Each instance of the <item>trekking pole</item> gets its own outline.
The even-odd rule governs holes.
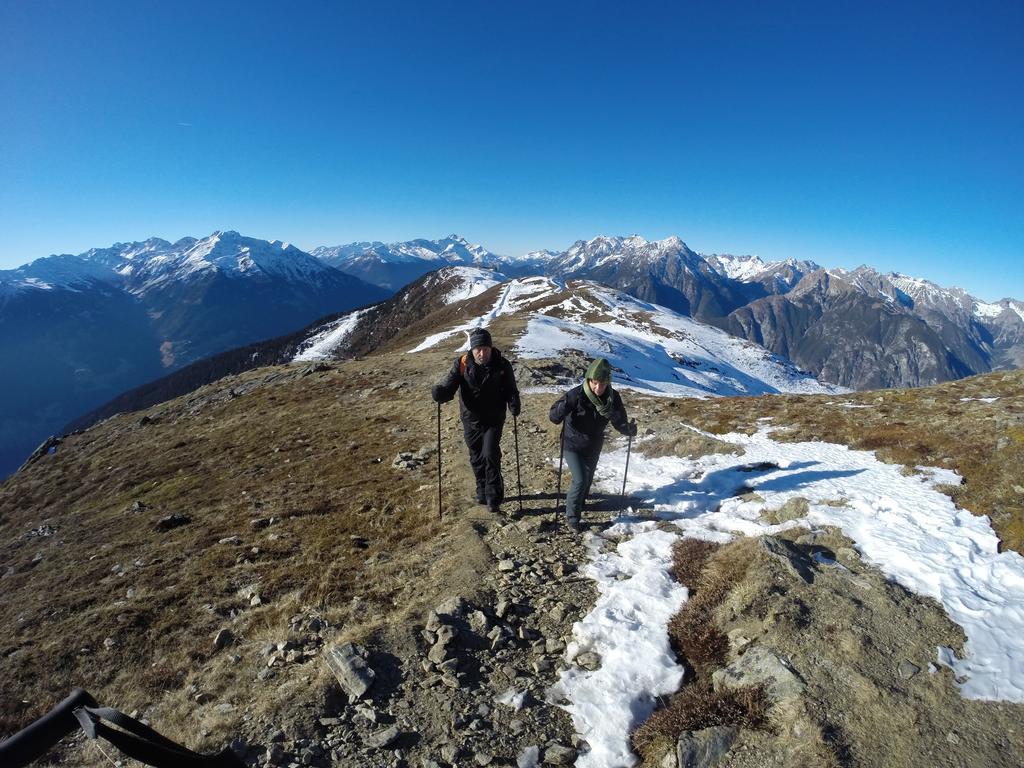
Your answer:
[[[515,444],[516,462],[517,478],[519,501],[519,513],[522,514],[523,510],[520,460],[518,436],[517,416],[514,415],[514,432]]]
[[[442,470],[441,463],[441,403],[437,402],[437,453],[438,457],[437,464],[438,490],[438,506],[439,520],[443,520],[442,497],[442,483],[441,474]]]
[[[628,435],[626,463],[625,464],[621,496],[622,496],[625,501],[626,478],[627,479],[632,437],[632,430],[630,430],[630,434]]]
[[[556,494],[555,513],[556,518],[557,518],[561,487],[562,467],[563,463],[564,443],[564,432],[565,422],[563,419],[560,434],[560,447],[559,464],[557,486]]]

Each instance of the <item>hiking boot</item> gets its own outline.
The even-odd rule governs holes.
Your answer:
[[[489,501],[487,504],[488,513],[497,514],[501,513],[500,502]]]
[[[566,524],[570,531],[577,534],[581,532],[581,528],[579,520],[576,518],[572,518],[566,517]]]

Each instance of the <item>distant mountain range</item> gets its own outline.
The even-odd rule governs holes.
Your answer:
[[[268,242],[227,231],[171,243],[157,238],[69,255],[51,256],[0,274],[0,357],[8,372],[0,401],[0,477],[12,470],[47,436],[118,395],[188,366],[182,381],[195,381],[219,367],[197,374],[190,364],[247,345],[266,352],[266,341],[281,336],[301,342],[295,332],[320,319],[379,302],[424,275],[449,265],[500,272],[504,277],[547,276],[557,280],[586,279],[666,307],[760,345],[825,381],[856,389],[925,385],[992,370],[1024,367],[1024,303],[1009,298],[989,305],[958,289],[946,289],[924,280],[862,267],[851,272],[824,268],[810,261],[765,262],[755,256],[701,255],[676,237],[652,242],[638,236],[582,239],[563,251],[540,250],[516,257],[500,256],[457,235],[398,243],[366,242],[315,249],[310,254],[278,241]],[[372,316],[385,328],[395,323],[380,313],[386,308],[399,319],[407,316],[389,303]],[[384,331],[364,327],[355,338],[373,339]]]
[[[856,270],[827,269],[811,261],[764,262],[756,256],[704,255],[694,252],[677,236],[653,242],[640,237],[603,237],[578,241],[563,252],[539,251],[520,257],[501,257],[454,235],[442,241],[366,246],[362,243],[316,251],[331,254],[333,266],[387,286],[418,272],[422,274],[444,265],[484,264],[511,276],[538,274],[564,279],[577,278],[595,281],[712,324],[788,358],[821,379],[855,389],[922,386],[986,371],[1024,367],[1024,302],[1006,298],[994,304],[983,302],[956,288],[947,289],[925,280],[863,267]]]
[[[0,405],[0,477],[13,470],[43,439],[77,417],[125,391],[207,356],[294,330],[328,314],[379,301],[390,292],[340,271],[290,245],[244,237],[235,232],[217,232],[204,239],[185,238],[173,244],[156,238],[140,243],[120,244],[79,254],[46,257],[19,268],[0,272],[0,357],[6,370]]]

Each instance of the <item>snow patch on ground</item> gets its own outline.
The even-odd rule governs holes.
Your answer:
[[[529,320],[527,330],[513,349],[522,358],[558,357],[567,349],[579,349],[588,357],[606,357],[614,365],[615,386],[671,396],[706,397],[728,395],[753,395],[783,392],[806,393],[836,393],[848,390],[819,382],[809,375],[798,371],[790,362],[771,354],[763,348],[671,311],[595,285],[589,291],[596,302],[575,295]]]
[[[595,608],[573,627],[573,638],[565,653],[569,660],[584,652],[597,653],[602,663],[594,672],[573,666],[563,672],[549,692],[549,700],[569,699],[564,707],[571,715],[577,732],[587,741],[591,749],[578,757],[577,768],[633,765],[636,761],[625,735],[654,711],[655,697],[676,692],[685,674],[669,646],[667,622],[687,598],[687,590],[674,581],[670,571],[675,534],[654,530],[627,540],[610,552],[601,552],[605,539],[599,536],[587,536],[592,559],[583,573],[596,581],[599,594]]]
[[[461,349],[468,349],[468,332],[479,326],[486,326],[498,316],[513,313],[521,309],[524,305],[546,297],[559,289],[558,284],[548,278],[540,277],[509,281],[504,285],[495,303],[489,311],[478,317],[442,332],[428,336],[408,353],[415,353],[429,349],[459,333],[465,334],[466,338]]]
[[[597,582],[601,597],[592,612],[575,625],[567,661],[579,650],[596,649],[603,661],[596,673],[570,667],[552,689],[552,695],[565,697],[577,731],[592,746],[576,765],[634,765],[638,760],[629,750],[629,733],[648,716],[652,695],[672,689],[679,671],[661,638],[667,640],[666,623],[686,597],[685,587],[667,582],[673,537],[657,526],[670,522],[684,535],[723,543],[739,535],[771,534],[793,527],[838,526],[853,541],[865,560],[911,591],[937,600],[967,636],[962,659],[945,649],[936,649],[936,661],[951,667],[963,696],[972,699],[1024,702],[1024,568],[1024,558],[1012,551],[1000,553],[988,519],[957,508],[936,486],[960,484],[962,478],[948,470],[918,466],[918,474],[904,477],[899,466],[878,462],[873,453],[825,443],[781,443],[770,439],[768,426],[754,435],[732,434],[718,437],[743,448],[742,456],[715,454],[692,459],[669,456],[648,458],[641,455],[643,442],[636,445],[629,467],[629,492],[655,511],[656,521],[623,514],[600,536],[590,536],[591,561],[584,573]],[[627,451],[621,446],[604,453],[593,486],[613,494],[620,491]],[[808,517],[773,526],[761,520],[762,513],[798,496],[809,500]],[[601,552],[604,539],[623,540],[615,552]],[[753,490],[763,501],[736,496],[741,487]]]

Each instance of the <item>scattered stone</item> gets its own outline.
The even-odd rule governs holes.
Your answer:
[[[594,671],[600,668],[601,664],[601,658],[596,652],[585,652],[577,655],[574,660],[577,665],[578,666],[588,671]]]
[[[370,722],[374,723],[378,723],[378,713],[371,707],[365,704],[358,704],[355,708],[355,712]]]
[[[266,760],[269,765],[278,765],[284,760],[285,752],[282,746],[277,743],[273,743],[266,749]]]
[[[903,660],[898,667],[898,673],[902,679],[908,680],[917,674],[922,670],[918,666],[908,660]]]
[[[372,734],[366,738],[366,745],[372,748],[381,749],[391,746],[398,738],[401,734],[399,729],[395,724],[385,729]]]
[[[173,514],[164,517],[159,520],[156,525],[157,531],[166,532],[175,528],[186,525],[192,522],[191,518],[186,515]]]
[[[236,535],[231,536],[220,539],[218,543],[222,545],[226,545],[235,546],[240,545],[242,542],[241,536]]]
[[[764,552],[783,565],[785,569],[806,583],[812,583],[813,575],[808,559],[800,549],[790,542],[774,536],[763,536],[758,539],[758,545]]]
[[[459,745],[452,743],[447,743],[441,749],[441,756],[444,761],[451,764],[456,764],[462,753],[461,747]]]
[[[234,637],[231,631],[225,628],[217,632],[213,642],[215,649],[219,650],[231,645],[234,641]]]
[[[374,670],[370,668],[365,659],[366,651],[350,643],[346,643],[330,649],[324,657],[330,670],[335,676],[344,691],[351,699],[358,699],[365,695],[374,682],[376,676]]]
[[[753,640],[747,634],[745,630],[737,628],[729,631],[727,634],[729,640],[730,646],[735,653],[741,653]]]
[[[441,617],[448,617],[454,619],[463,618],[468,608],[467,602],[462,597],[450,597],[438,606],[434,611]]]
[[[544,764],[553,765],[560,765],[567,766],[575,763],[577,756],[577,750],[557,743],[547,745],[544,751]]]
[[[504,559],[499,561],[498,566],[498,572],[510,572],[516,569],[516,564],[514,560],[508,559]]]
[[[477,610],[469,614],[468,621],[471,629],[478,634],[484,634],[487,632],[489,625],[489,621],[486,615],[481,611]]]
[[[714,690],[731,689],[760,685],[764,686],[767,694],[773,701],[780,701],[800,695],[805,687],[804,682],[782,659],[770,650],[759,645],[751,645],[741,657],[726,668],[715,671],[712,676]]]
[[[718,726],[695,731],[685,731],[680,734],[676,749],[676,765],[680,768],[710,768],[718,763],[721,758],[728,752],[738,735],[738,729],[731,726]]]

